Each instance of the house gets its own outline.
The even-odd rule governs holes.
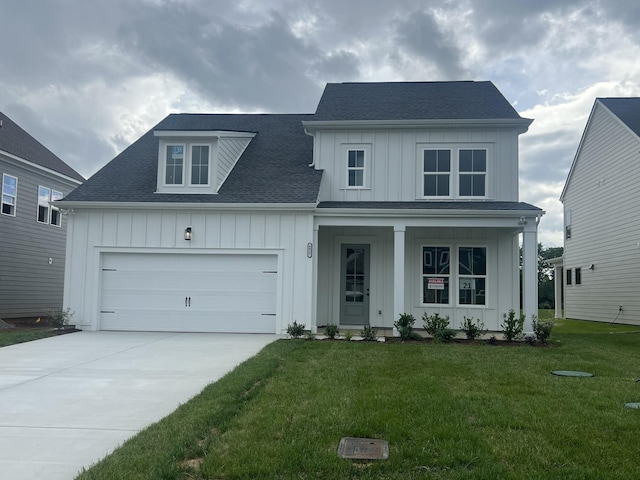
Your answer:
[[[537,314],[537,223],[544,211],[518,200],[518,137],[527,130],[532,120],[521,118],[491,82],[418,82],[414,83],[328,83],[315,113],[298,115],[254,114],[171,114],[58,204],[70,210],[65,302],[86,329],[283,333],[295,320],[313,331],[329,323],[360,330],[365,324],[390,329],[401,312],[449,315],[454,328],[467,316],[482,320],[489,329],[498,330],[503,314],[519,307],[519,235],[524,243],[525,313]]]
[[[7,319],[42,316],[49,308],[62,309],[67,222],[59,208],[51,205],[52,201],[59,200],[83,182],[84,178],[0,111],[0,172],[2,183],[0,221],[0,318]]]
[[[565,316],[569,318],[640,325],[640,198],[638,186],[640,179],[640,98],[596,98],[560,198],[564,208],[564,278]]]

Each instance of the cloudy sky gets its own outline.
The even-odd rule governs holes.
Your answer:
[[[381,81],[492,80],[521,115],[535,120],[528,133],[521,137],[521,199],[547,210],[540,227],[540,241],[546,246],[562,246],[562,208],[558,199],[595,97],[640,96],[640,2],[633,0],[111,0],[0,0],[0,109],[87,178],[170,112],[246,112],[313,113],[326,82]]]

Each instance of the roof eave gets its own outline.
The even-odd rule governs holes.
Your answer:
[[[241,210],[264,211],[268,210],[305,211],[313,211],[316,207],[317,203],[227,203],[201,202],[197,203],[189,202],[120,202],[98,201],[76,201],[60,200],[55,202],[55,206],[65,209],[81,208],[86,209],[124,209],[137,210],[141,209],[152,210],[211,210],[211,209],[228,211],[233,210]]]
[[[319,129],[340,128],[359,128],[363,127],[384,128],[405,128],[409,127],[450,128],[454,127],[459,128],[487,127],[492,128],[514,128],[520,133],[525,133],[533,121],[532,119],[524,118],[519,118],[515,119],[412,119],[390,120],[315,120],[303,121],[302,123],[306,130],[311,131]]]
[[[372,209],[358,208],[318,208],[315,212],[317,216],[389,216],[389,214],[412,217],[472,217],[476,218],[480,217],[487,218],[492,217],[519,218],[523,217],[528,218],[541,218],[546,212],[543,210],[502,210],[498,209],[492,210],[454,209],[390,209],[370,208]]]

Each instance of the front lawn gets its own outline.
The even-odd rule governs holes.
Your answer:
[[[268,347],[157,424],[143,431],[107,458],[77,478],[90,479],[386,479],[640,479],[637,444],[640,430],[640,411],[623,408],[625,402],[640,402],[640,362],[640,330],[636,327],[567,321],[559,321],[552,336],[554,347],[431,344],[372,343],[337,341],[281,340]],[[391,449],[388,460],[359,463],[337,457],[339,439],[349,436],[386,439]],[[551,375],[551,370],[577,370],[595,373],[594,378],[565,378]]]
[[[8,329],[0,330],[0,347],[2,347],[46,338],[57,334],[50,328],[47,329],[19,329],[15,331]]]

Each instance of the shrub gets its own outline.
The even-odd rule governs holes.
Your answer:
[[[521,314],[517,317],[514,309],[511,309],[508,314],[503,314],[503,323],[500,325],[503,330],[504,339],[508,341],[519,340],[523,338],[523,327],[525,319],[525,316]]]
[[[452,343],[456,335],[455,331],[449,328],[442,328],[435,331],[434,337],[434,341],[438,343]]]
[[[435,337],[437,332],[440,330],[447,329],[449,326],[450,317],[448,315],[444,317],[440,317],[438,313],[432,315],[428,315],[425,311],[422,318],[423,319],[424,325],[425,330],[431,335]]]
[[[377,330],[376,328],[369,325],[365,325],[361,333],[363,340],[368,341],[377,341]]]
[[[474,317],[469,317],[463,316],[464,320],[461,325],[461,329],[466,335],[467,339],[473,340],[478,338],[483,335],[488,331],[484,329],[484,323],[479,320],[474,322]]]
[[[325,332],[327,337],[334,340],[339,333],[339,329],[337,325],[333,324],[330,324],[325,327]]]
[[[351,330],[347,330],[345,334],[345,338],[347,341],[351,341],[353,336]]]
[[[398,331],[402,340],[420,340],[421,336],[417,333],[413,331],[413,326],[416,320],[412,314],[402,313],[398,320],[394,322],[394,326]]]
[[[294,320],[293,324],[289,324],[287,328],[287,334],[291,336],[293,338],[298,338],[302,336],[306,325],[304,324],[299,324]]]
[[[58,309],[54,309],[52,308],[47,310],[46,314],[49,324],[53,326],[56,329],[62,329],[66,325],[68,325],[70,321],[73,316],[73,312],[68,307],[66,310]]]
[[[535,314],[532,318],[532,324],[533,330],[536,340],[542,343],[546,343],[550,336],[554,324],[553,320],[540,320]]]

